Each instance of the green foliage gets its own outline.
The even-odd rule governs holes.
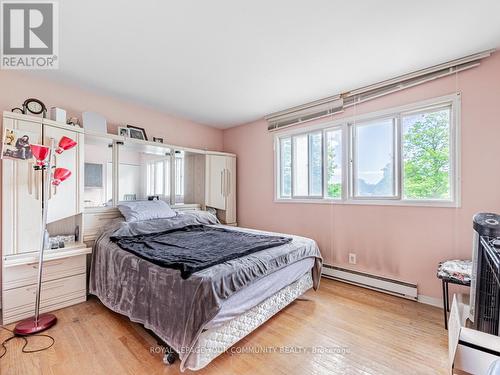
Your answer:
[[[342,189],[341,183],[328,183],[328,197],[333,198],[341,198],[341,187]]]
[[[335,198],[337,199],[341,198],[342,192],[342,184],[333,182],[333,178],[335,171],[338,167],[335,161],[336,155],[335,151],[334,142],[327,142],[327,151],[326,149],[327,157],[327,179],[328,177],[327,186],[327,196],[330,198]]]
[[[292,164],[291,157],[291,139],[289,138],[283,140],[281,145],[282,149],[282,155],[281,153],[282,161],[282,169],[283,169],[282,173],[283,177],[282,184],[282,195],[287,197],[291,196],[291,162]]]
[[[403,138],[404,148],[404,192],[405,198],[414,199],[445,199],[449,198],[449,111],[445,110],[421,115],[418,120],[409,126]]]

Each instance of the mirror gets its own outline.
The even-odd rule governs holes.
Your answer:
[[[113,144],[112,140],[105,137],[86,135],[84,149],[85,160],[84,167],[84,207],[103,207],[112,206],[113,179],[112,172],[113,148]]]
[[[87,135],[85,149],[85,178],[84,199],[86,208],[107,207],[112,207],[120,202],[125,201],[161,199],[172,205],[187,204],[198,204],[203,205],[205,200],[205,153],[194,150],[172,150],[169,146],[130,139],[123,140],[105,136]],[[118,162],[118,167],[114,168],[114,162]]]
[[[146,145],[130,141],[119,146],[118,189],[118,202],[124,201],[161,199],[170,202],[171,180],[171,172],[170,168],[171,162],[171,151],[168,147],[150,145]]]
[[[205,200],[205,155],[200,153],[185,151],[176,151],[175,161],[176,169],[175,179],[176,183],[176,204],[199,204],[203,205]]]

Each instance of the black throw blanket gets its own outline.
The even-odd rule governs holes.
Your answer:
[[[202,225],[189,225],[184,227],[156,233],[132,236],[113,236],[109,238],[123,249],[132,253],[159,266],[180,270],[182,279],[186,279],[196,272],[227,261],[241,257],[266,249],[279,246],[291,242],[291,238],[248,233]]]

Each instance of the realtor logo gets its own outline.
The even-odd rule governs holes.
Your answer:
[[[20,1],[2,1],[1,6],[2,34],[1,38],[2,42],[0,68],[5,69],[58,69],[58,3],[50,1],[34,1],[30,2]]]

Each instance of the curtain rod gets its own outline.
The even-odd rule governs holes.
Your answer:
[[[360,101],[354,99],[365,93],[381,89],[393,85],[435,73],[447,69],[451,70],[435,77],[423,81],[408,85],[399,89],[395,89],[385,93],[381,93],[378,97],[423,83],[435,79],[467,69],[477,66],[478,63],[465,66],[465,64],[477,61],[490,56],[497,50],[495,49],[488,50],[473,54],[457,59],[402,75],[370,85],[364,86],[360,88],[348,91],[311,102],[272,113],[263,117],[267,120],[271,121],[275,118],[293,114],[295,112],[315,107],[337,101],[340,99],[352,99],[344,106],[351,106],[354,102],[358,103],[375,98],[375,97]],[[459,69],[452,69],[461,65],[465,67]]]

